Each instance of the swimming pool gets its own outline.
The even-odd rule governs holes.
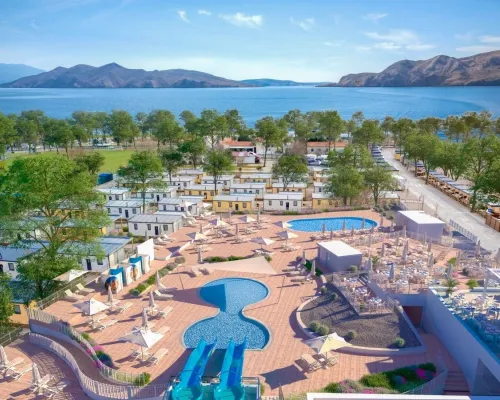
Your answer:
[[[346,226],[346,230],[350,230],[353,228],[357,230],[361,229],[363,218],[353,217],[338,217],[334,218],[326,218],[306,219],[294,220],[288,221],[292,229],[299,231],[314,232],[321,232],[325,224],[325,231],[338,231],[343,229],[344,220]],[[365,218],[365,229],[369,229],[373,226],[378,226],[375,221]]]
[[[225,278],[209,282],[200,289],[200,297],[209,303],[219,308],[219,312],[216,316],[199,321],[190,326],[184,333],[184,345],[188,348],[195,348],[202,337],[209,343],[216,341],[216,349],[226,349],[231,339],[238,343],[242,343],[246,336],[248,349],[263,349],[269,341],[269,331],[262,323],[244,316],[243,309],[250,304],[256,303],[266,298],[269,292],[268,288],[263,284],[255,280],[240,278]]]

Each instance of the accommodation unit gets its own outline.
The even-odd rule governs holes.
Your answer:
[[[226,189],[230,188],[232,184],[234,179],[234,175],[223,175],[217,178],[217,187],[222,186]],[[215,184],[215,180],[213,176],[205,176],[201,178],[201,184],[204,185],[211,184]]]
[[[360,267],[362,260],[362,253],[358,250],[354,248],[342,241],[330,241],[326,242],[318,242],[318,260],[321,265],[324,273],[339,272],[348,271],[349,267],[352,266]]]
[[[255,195],[246,194],[248,195],[218,195],[214,197],[213,202],[213,210],[216,212],[228,212],[229,210],[234,211],[253,211],[255,207]]]
[[[186,187],[184,191],[184,195],[193,196],[199,196],[203,197],[206,201],[212,201],[214,196],[218,195],[222,189],[221,187],[217,187],[217,190],[215,190],[215,185],[211,184],[207,184],[205,185],[193,185]]]
[[[230,188],[230,194],[236,195],[255,194],[256,199],[262,200],[263,196],[266,191],[266,183],[233,183]]]
[[[280,192],[282,193],[268,193],[264,194],[263,199],[263,209],[266,211],[293,211],[300,212],[302,209],[302,203],[303,197],[301,193]]]
[[[168,198],[177,197],[177,187],[171,186],[163,188],[151,188],[147,189],[145,194],[146,198],[149,202],[156,203],[158,203],[161,199]]]
[[[231,139],[227,139],[222,142],[222,144],[223,148],[228,149],[232,152],[251,152],[255,154],[257,154],[257,146],[253,143],[250,141],[236,141]]]
[[[24,248],[20,248],[11,246],[0,246],[0,273],[5,273],[11,277],[12,279],[16,279],[17,275],[17,267],[20,261],[24,258],[39,251],[42,245],[34,242],[30,244],[26,244]]]
[[[266,184],[266,188],[271,188],[272,182],[272,173],[257,173],[253,174],[241,174],[240,177],[240,183],[264,183]]]
[[[325,182],[328,179],[329,169],[328,167],[318,166],[308,166],[310,173],[312,176],[313,181],[321,182]]]
[[[330,193],[327,193],[324,192],[320,193],[313,193],[312,196],[312,206],[313,210],[321,210],[336,207],[339,205],[338,200],[333,199]]]
[[[142,215],[137,215],[128,220],[128,232],[135,236],[152,237],[157,237],[164,233],[170,234],[176,231],[182,227],[182,215],[163,215],[141,214]]]
[[[346,144],[345,142],[332,142],[331,144],[328,142],[308,142],[307,145],[307,154],[318,154],[316,155],[328,154],[329,151],[332,150],[336,149],[338,151],[342,151]]]
[[[204,175],[204,171],[201,169],[196,169],[192,168],[194,169],[182,169],[176,172],[176,176],[179,177],[193,177],[195,178],[195,182],[196,184],[200,184],[201,183],[201,179]]]
[[[143,204],[142,200],[111,200],[113,201],[108,201],[105,205],[106,210],[110,216],[118,216],[127,219],[135,215],[145,212],[143,208]]]
[[[110,188],[108,189],[97,189],[97,190],[105,195],[107,200],[109,201],[118,200],[124,200],[128,199],[131,195],[130,189],[126,188]]]
[[[272,193],[276,194],[284,191],[289,192],[297,192],[302,194],[304,201],[306,197],[307,183],[301,182],[292,182],[287,185],[286,188],[283,182],[275,182],[273,183],[272,184]]]
[[[179,197],[174,198],[162,199],[158,204],[158,211],[167,212],[181,212],[185,213],[186,211],[194,215],[199,215],[200,210],[202,206],[203,197],[197,197],[192,200],[187,198]],[[194,199],[199,199],[196,202]]]
[[[165,181],[169,186],[176,187],[178,191],[179,190],[181,191],[185,189],[186,187],[197,184],[197,180],[196,176],[188,175],[184,175],[182,176],[173,176],[170,178],[167,176],[163,178],[164,183]]]
[[[326,183],[322,182],[313,182],[314,193],[323,193],[326,185]]]
[[[445,227],[445,222],[422,211],[398,211],[396,218],[396,226],[406,226],[407,231],[416,233],[422,235],[427,235],[428,238],[440,239]]]

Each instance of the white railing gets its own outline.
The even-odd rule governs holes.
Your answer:
[[[468,230],[464,228],[453,220],[449,219],[449,224],[453,229],[469,239],[475,243],[477,243],[478,239],[478,237]]]
[[[120,399],[127,400],[132,399],[155,400],[161,400],[165,394],[166,388],[166,384],[162,385],[152,385],[141,387],[126,385],[115,385],[96,381],[90,378],[81,371],[76,360],[73,356],[67,349],[51,339],[34,333],[30,333],[30,342],[46,349],[57,355],[70,366],[80,383],[82,390],[91,398],[95,400],[111,400]]]
[[[399,238],[403,239],[403,231],[401,230],[385,233],[378,232],[371,234],[363,234],[363,236],[352,236],[348,232],[344,236],[340,236],[341,240],[353,246],[368,246],[371,244],[379,243],[385,240]],[[426,243],[430,242],[444,246],[453,246],[453,241],[452,237],[444,236],[440,238],[429,237],[427,235],[414,232],[407,232],[405,237],[419,241],[426,241]]]

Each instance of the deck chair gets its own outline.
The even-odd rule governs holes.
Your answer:
[[[76,285],[76,289],[77,288],[79,293],[81,292],[87,294],[93,293],[95,291],[94,289],[86,288],[80,283]]]
[[[212,270],[205,267],[201,267],[200,269],[199,267],[199,271],[200,271],[205,275],[209,275],[213,272]]]
[[[326,365],[329,366],[333,366],[337,364],[339,359],[338,355],[333,354],[330,350],[326,355]]]
[[[195,268],[191,268],[189,272],[190,276],[192,277],[196,277],[201,276],[201,274],[199,270],[200,269]]]
[[[307,372],[312,372],[317,370],[321,368],[321,365],[319,361],[315,359],[309,354],[304,354],[301,356],[301,360],[305,363],[307,368]]]
[[[164,335],[170,331],[172,329],[168,326],[163,326],[165,327],[160,328],[156,333],[163,335]]]
[[[33,365],[28,365],[18,370],[14,369],[11,374],[10,376],[15,380],[18,380],[27,373],[31,371],[33,367],[31,366]]]
[[[148,363],[154,365],[159,363],[164,356],[168,354],[168,349],[164,348],[162,348],[157,351],[145,361]]]
[[[158,313],[158,316],[162,317],[160,318],[165,318],[167,317],[169,313],[173,311],[173,308],[169,306],[166,307]]]
[[[84,296],[77,294],[74,293],[69,289],[64,292],[67,299],[71,301],[79,301],[85,298],[84,297]]]
[[[107,320],[109,321],[102,322],[98,322],[96,325],[97,329],[100,331],[102,331],[109,327],[114,325],[118,323],[118,320]]]
[[[158,290],[154,290],[153,293],[156,298],[161,299],[168,300],[173,299],[174,296],[172,294],[162,293]]]
[[[4,373],[6,371],[10,369],[12,369],[18,365],[24,362],[24,359],[20,357],[17,357],[5,364],[0,364],[0,373]]]
[[[119,305],[115,306],[116,311],[120,314],[124,313],[126,311],[130,308],[132,307],[133,303],[131,302],[126,302],[125,304],[121,305]]]

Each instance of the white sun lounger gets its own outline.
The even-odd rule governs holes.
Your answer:
[[[104,323],[98,322],[96,325],[98,330],[101,331],[105,330],[105,329],[118,323],[118,320],[110,320],[103,322]]]
[[[321,365],[319,361],[315,359],[309,354],[304,354],[301,356],[301,360],[305,363],[307,368],[307,372],[312,372],[317,370],[321,368]]]
[[[74,293],[69,289],[64,292],[66,296],[66,300],[67,299],[71,301],[79,301],[85,298],[84,297],[84,296],[77,294]]]
[[[173,308],[169,306],[166,307],[157,314],[162,318],[166,318],[167,317],[169,313],[173,311]]]
[[[86,288],[80,283],[76,285],[76,289],[77,287],[79,294],[80,292],[82,293],[89,294],[94,292],[95,291],[94,289]]]
[[[163,326],[165,327],[161,327],[156,333],[163,335],[169,332],[172,329],[168,326]]]
[[[162,293],[160,291],[156,290],[154,290],[153,293],[156,298],[161,299],[173,299],[174,296],[172,294]]]
[[[24,359],[20,357],[17,357],[10,361],[6,364],[1,364],[0,367],[0,373],[2,373],[10,369],[12,369],[18,365],[24,362]]]
[[[125,304],[116,306],[116,310],[121,314],[125,312],[127,310],[132,307],[133,303],[131,302],[126,302]]]
[[[153,365],[157,364],[164,356],[168,354],[168,349],[164,348],[162,348],[158,350],[154,355],[150,356],[146,362]]]
[[[196,277],[201,276],[201,274],[199,270],[200,269],[195,268],[191,268],[189,273],[192,277]]]
[[[32,371],[32,365],[28,365],[19,370],[13,369],[11,374],[10,375],[14,380],[18,380],[27,373],[31,371]]]

